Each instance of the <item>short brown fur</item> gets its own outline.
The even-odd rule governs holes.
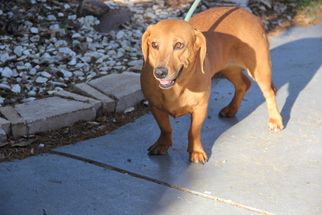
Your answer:
[[[187,114],[191,114],[191,126],[188,133],[188,150],[191,161],[205,163],[208,159],[200,140],[200,131],[207,113],[208,103],[211,87],[211,79],[215,73],[220,72],[225,77],[232,82],[235,88],[235,94],[230,104],[222,109],[218,115],[225,117],[232,117],[237,113],[245,93],[251,87],[251,82],[242,71],[243,68],[258,84],[266,100],[269,113],[268,127],[276,131],[283,129],[282,118],[277,107],[275,97],[276,90],[272,81],[269,45],[261,20],[244,9],[231,7],[208,10],[197,15],[188,22],[173,19],[163,20],[154,25],[150,25],[142,37],[142,49],[144,56],[144,64],[141,75],[141,84],[144,95],[149,102],[149,107],[159,126],[161,131],[160,137],[149,149],[150,154],[166,154],[168,149],[172,144],[172,129],[169,118],[169,114],[175,118]]]

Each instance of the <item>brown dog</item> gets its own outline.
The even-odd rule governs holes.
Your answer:
[[[251,81],[243,74],[242,69],[246,70],[251,77],[257,82],[266,100],[269,113],[268,127],[276,131],[283,129],[282,118],[276,105],[275,94],[276,90],[271,80],[271,66],[268,41],[261,20],[242,8],[229,7],[225,8],[210,9],[195,16],[189,22],[174,19],[164,20],[148,27],[142,38],[142,49],[144,56],[144,64],[141,75],[141,85],[144,94],[149,103],[149,107],[161,130],[160,138],[149,149],[150,154],[166,154],[168,149],[172,144],[172,129],[169,119],[169,115],[175,118],[191,113],[191,125],[188,135],[188,150],[191,161],[204,163],[208,160],[200,139],[200,133],[202,125],[207,114],[208,102],[211,86],[211,77],[218,72],[232,82],[235,88],[235,94],[230,104],[222,109],[218,115],[225,117],[231,117],[235,115],[239,108],[244,95],[251,85]]]

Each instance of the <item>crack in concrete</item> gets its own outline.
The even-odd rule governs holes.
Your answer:
[[[217,197],[210,195],[209,195],[196,191],[181,187],[176,186],[156,179],[145,176],[119,168],[100,162],[85,158],[60,152],[54,151],[50,151],[51,154],[62,156],[81,161],[97,166],[102,167],[105,169],[111,170],[137,178],[151,182],[167,187],[174,189],[194,195],[204,198],[205,198],[225,204],[236,207],[240,208],[254,212],[265,215],[274,215],[274,214],[266,211],[251,207],[228,200]]]

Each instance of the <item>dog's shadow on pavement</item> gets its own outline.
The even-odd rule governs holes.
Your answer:
[[[308,38],[294,41],[275,48],[271,52],[271,57],[273,68],[273,72],[274,82],[278,90],[279,89],[287,85],[288,94],[283,106],[281,110],[281,114],[283,118],[283,122],[285,127],[287,127],[287,125],[291,119],[291,115],[292,109],[299,95],[305,88],[307,86],[321,66],[322,62],[322,46],[321,44],[322,38]],[[319,91],[314,93],[320,93]]]
[[[283,118],[284,129],[287,129],[287,126],[292,119],[292,110],[300,94],[310,82],[320,67],[322,62],[322,48],[321,44],[322,38],[306,38],[297,40],[275,47],[270,51],[272,64],[273,82],[278,90],[277,95],[277,104]],[[206,152],[211,158],[212,149],[216,143],[216,140],[229,129],[233,127],[246,118],[252,113],[261,105],[265,102],[265,108],[267,109],[265,100],[256,83],[253,82],[249,95],[245,95],[246,101],[241,102],[241,107],[234,118],[227,118],[215,117],[214,122],[217,125],[213,127],[205,120],[203,131],[207,130],[207,127],[212,127],[213,134],[209,135],[205,134],[206,138],[203,138],[203,141]],[[226,91],[230,92],[230,98],[224,102],[223,101],[215,102],[215,107],[213,107],[214,101],[209,106],[209,113],[213,115],[218,113],[220,109],[228,104],[233,95],[233,88],[229,81],[224,80],[227,84],[225,82]],[[228,96],[224,89],[225,95],[221,95],[223,91],[221,88],[221,92],[215,96],[220,97]],[[263,119],[268,120],[268,111],[266,111]],[[261,128],[260,125],[253,125],[261,129],[269,129],[265,127]],[[317,94],[321,92],[312,91]],[[210,99],[214,99],[213,94]],[[246,105],[245,102],[252,103]],[[205,136],[201,132],[201,137]],[[258,123],[258,121],[254,121],[253,123]],[[247,132],[246,127],[244,132]],[[216,86],[214,86],[215,90],[216,92]],[[206,139],[210,137],[213,139]],[[245,104],[243,108],[243,103]]]

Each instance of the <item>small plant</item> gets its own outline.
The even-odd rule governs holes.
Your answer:
[[[299,13],[303,15],[308,16],[313,15],[320,12],[321,14],[322,10],[322,0],[288,0],[288,2],[295,4],[296,7]]]

